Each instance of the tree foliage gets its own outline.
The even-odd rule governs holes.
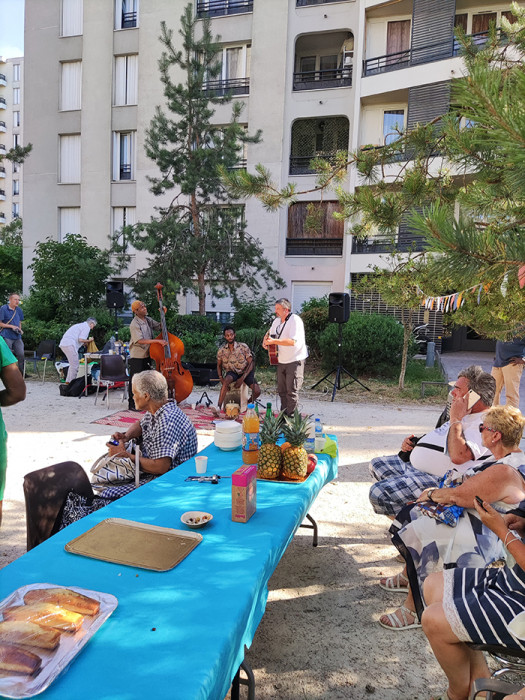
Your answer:
[[[22,239],[22,220],[18,218],[8,224],[0,228],[0,298],[5,299],[10,292],[20,292],[22,288],[23,260]]]
[[[44,321],[62,322],[71,324],[85,319],[86,309],[103,307],[102,300],[105,290],[105,283],[111,273],[109,261],[109,253],[87,243],[86,239],[79,235],[68,235],[65,241],[61,243],[50,239],[38,243],[35,249],[35,256],[29,268],[33,271],[33,284],[30,289],[30,297],[26,300],[24,308],[29,316]]]
[[[160,38],[163,47],[159,67],[167,109],[158,106],[148,129],[145,147],[147,156],[158,165],[159,175],[149,178],[151,192],[167,203],[157,207],[157,215],[148,222],[127,228],[126,241],[137,249],[148,251],[150,270],[143,272],[143,278],[152,281],[153,277],[170,281],[171,293],[191,290],[199,296],[199,313],[204,314],[207,290],[217,298],[230,294],[235,298],[239,289],[244,288],[255,291],[285,284],[265,257],[261,243],[246,232],[242,206],[232,204],[220,178],[219,167],[228,169],[236,166],[242,157],[243,143],[260,141],[260,133],[249,136],[239,122],[243,105],[237,101],[233,104],[230,123],[220,127],[211,123],[215,105],[230,101],[230,97],[214,93],[213,86],[221,71],[219,44],[212,38],[209,20],[199,21],[199,37],[197,39],[193,5],[189,4],[181,18],[181,48],[163,21]],[[125,254],[125,247],[114,241],[113,250]],[[183,82],[175,83],[173,77],[183,74]]]

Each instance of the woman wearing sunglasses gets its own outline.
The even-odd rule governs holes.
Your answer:
[[[407,585],[395,590],[403,590],[407,595],[406,600],[395,612],[382,616],[379,621],[382,626],[397,631],[420,627],[419,620],[424,609],[423,582],[429,574],[444,568],[483,567],[503,556],[503,544],[491,529],[482,522],[473,504],[476,495],[500,512],[510,511],[525,499],[525,456],[519,446],[525,423],[525,419],[519,410],[508,405],[490,408],[479,428],[484,446],[489,449],[494,457],[490,464],[468,470],[462,475],[455,474],[453,469],[445,478],[447,487],[426,489],[415,503],[402,509],[390,529],[392,540],[405,560],[405,568],[399,577],[400,581],[408,581]],[[435,518],[440,505],[464,508],[453,527]]]

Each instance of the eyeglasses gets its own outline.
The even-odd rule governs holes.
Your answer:
[[[500,431],[489,427],[484,425],[485,424],[480,424],[479,427],[479,432],[482,433],[483,433],[484,430],[487,430],[491,432],[500,432]]]

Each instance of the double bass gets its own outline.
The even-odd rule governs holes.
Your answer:
[[[161,332],[157,339],[166,341],[167,345],[154,344],[150,345],[150,356],[156,363],[157,370],[161,372],[168,382],[168,391],[170,398],[175,398],[178,403],[188,397],[193,388],[193,379],[189,370],[183,368],[181,360],[184,353],[184,345],[181,339],[167,331],[162,294],[163,285],[158,282],[155,286],[159,303]]]

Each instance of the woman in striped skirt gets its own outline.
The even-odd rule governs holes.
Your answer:
[[[525,643],[510,631],[509,625],[516,616],[525,610],[525,544],[516,533],[525,534],[525,519],[511,514],[502,516],[484,500],[482,504],[474,503],[480,518],[500,539],[506,548],[507,564],[500,568],[455,568],[432,574],[425,580],[424,595],[428,605],[422,616],[423,629],[441,666],[446,673],[449,683],[449,689],[441,696],[442,700],[467,700],[472,682],[477,678],[490,676],[483,652],[471,649],[466,643],[501,645],[514,649],[525,650]]]

